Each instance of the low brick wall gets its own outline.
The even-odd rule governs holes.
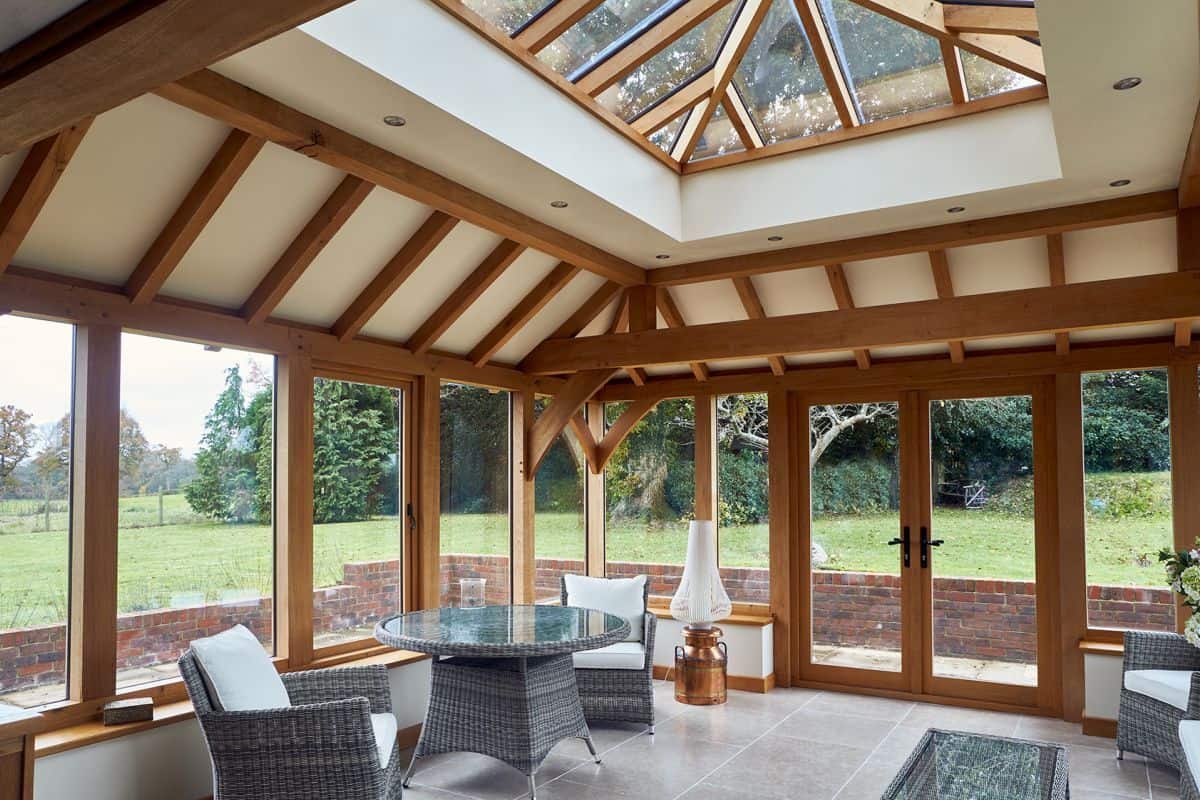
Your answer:
[[[934,580],[935,645],[938,655],[1026,663],[1035,661],[1036,627],[1034,587],[1030,582],[983,579],[948,578]],[[900,590],[898,577],[871,573],[820,571],[813,574],[814,642],[894,651],[900,647]],[[270,638],[273,619],[271,598],[250,599],[126,614],[118,618],[118,667],[122,670],[173,662],[191,640],[213,634],[241,622],[263,640]],[[313,591],[314,629],[317,635],[367,628],[398,609],[398,560],[344,564],[342,584]],[[63,682],[65,671],[65,625],[48,625],[0,632],[0,693]],[[1101,626],[1171,629],[1174,625],[1174,600],[1168,589],[1090,586],[1087,599],[1089,620]],[[442,603],[457,604],[460,577],[486,577],[488,603],[508,602],[509,557],[444,554],[441,559]],[[615,578],[647,574],[653,595],[670,596],[675,592],[683,569],[677,565],[609,562],[608,573]],[[722,575],[731,597],[740,602],[768,602],[769,591],[767,569],[722,568]],[[561,574],[584,572],[581,559],[537,559],[535,582],[538,600],[558,597]]]

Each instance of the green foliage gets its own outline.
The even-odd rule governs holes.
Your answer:
[[[317,379],[314,384],[314,521],[318,523],[364,520],[379,512],[385,500],[394,514],[399,485],[397,471],[388,469],[399,453],[398,397],[387,388],[334,380]]]
[[[1164,517],[1171,513],[1171,485],[1169,472],[1132,473],[1092,473],[1085,476],[1085,511],[1090,520]],[[1034,510],[1034,491],[1032,477],[1023,477],[1009,480],[990,496],[987,502],[987,511],[1012,516],[1031,517]]]
[[[471,513],[508,512],[509,466],[509,394],[461,384],[443,383],[441,387],[441,429],[440,434],[441,456],[441,505],[443,513]]]
[[[813,516],[840,515],[857,515],[883,512],[898,507],[898,488],[895,484],[893,468],[886,462],[877,458],[864,458],[832,462],[819,462],[813,471],[811,485]]]
[[[694,407],[691,399],[664,400],[634,428],[617,449],[606,469],[606,500],[610,517],[639,520],[657,525],[679,520],[691,515],[694,505]],[[608,409],[609,422],[614,421],[613,410],[619,415],[620,409]]]
[[[196,459],[197,477],[185,487],[185,495],[193,510],[212,519],[224,522],[263,522],[270,518],[270,505],[262,506],[257,479],[259,463],[255,433],[247,419],[246,407],[242,389],[243,383],[238,366],[227,370],[225,386],[205,421],[205,429]]]
[[[1163,369],[1090,373],[1083,375],[1084,433],[1086,467],[1089,472],[1131,472],[1169,470],[1170,454],[1167,372]]]
[[[769,508],[768,487],[766,477],[766,453],[749,449],[733,450],[722,442],[718,460],[719,490],[719,524],[723,526],[756,524],[767,521]]]

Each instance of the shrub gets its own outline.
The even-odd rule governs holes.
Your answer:
[[[1120,519],[1130,517],[1151,517],[1169,514],[1171,510],[1170,472],[1143,472],[1139,473],[1106,473],[1092,474],[1085,477],[1085,509],[1088,517],[1095,519]],[[1010,479],[991,495],[986,506],[987,510],[999,513],[1023,516],[1032,516],[1034,505],[1033,477]]]
[[[819,462],[812,474],[812,511],[814,515],[863,514],[880,512],[898,508],[898,493],[893,472],[890,466],[880,459],[854,459],[828,464]]]

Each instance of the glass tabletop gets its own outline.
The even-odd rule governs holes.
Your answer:
[[[630,632],[629,623],[620,617],[596,610],[570,607],[534,605],[496,606],[473,608],[442,608],[412,612],[387,619],[376,625],[376,638],[383,643],[398,648],[433,654],[487,657],[506,657],[552,655],[598,648],[623,640]]]
[[[1065,748],[1055,744],[949,731],[929,729],[880,800],[1066,800],[1067,769]]]

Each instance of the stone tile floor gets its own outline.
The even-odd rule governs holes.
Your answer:
[[[647,737],[642,726],[614,724],[593,726],[593,735],[604,763],[593,764],[582,741],[564,741],[551,753],[538,774],[538,800],[597,800],[628,797],[657,800],[876,800],[929,726],[1059,742],[1069,746],[1072,800],[1178,800],[1176,773],[1132,755],[1118,763],[1113,740],[1082,735],[1079,725],[1030,716],[973,710],[849,694],[797,689],[777,689],[766,695],[730,691],[728,704],[718,707],[690,707],[675,703],[671,684],[656,685],[657,735]],[[449,754],[422,759],[405,800],[512,800],[527,796],[526,778],[500,762],[475,754]]]

